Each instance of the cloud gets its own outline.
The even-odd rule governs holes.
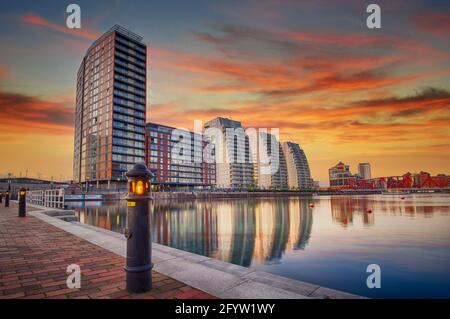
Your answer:
[[[0,80],[1,80],[7,77],[10,73],[8,68],[0,66]]]
[[[381,88],[389,88],[435,75],[431,72],[416,71],[421,67],[429,67],[431,63],[438,63],[449,57],[448,53],[440,51],[417,39],[395,35],[379,34],[375,35],[351,32],[341,33],[330,31],[290,31],[274,28],[268,30],[243,25],[219,24],[213,26],[211,31],[193,32],[194,38],[215,48],[217,53],[206,56],[176,52],[166,55],[167,61],[159,66],[178,72],[187,71],[209,81],[208,85],[195,88],[197,92],[226,94],[245,93],[259,95],[263,98],[295,98],[310,93],[328,94],[332,93],[363,92],[367,94]],[[193,81],[189,83],[194,87],[197,82]]]
[[[206,121],[218,116],[228,117],[241,121],[245,127],[254,127],[279,128],[282,140],[291,140],[319,150],[317,154],[326,153],[328,149],[338,152],[347,150],[355,153],[359,145],[366,145],[366,150],[379,155],[384,151],[380,148],[388,145],[394,147],[396,145],[413,148],[418,143],[433,144],[445,144],[449,138],[448,128],[450,124],[450,94],[448,90],[431,87],[425,87],[408,96],[386,95],[379,97],[375,95],[372,99],[367,99],[339,102],[333,107],[327,99],[318,98],[305,100],[287,100],[275,99],[251,100],[247,101],[239,100],[232,102],[226,107],[209,107],[187,108],[182,100],[148,106],[148,120],[159,123],[192,129],[194,119]]]
[[[418,30],[438,37],[445,38],[448,40],[450,39],[450,16],[448,12],[425,12],[418,15],[413,16],[411,19],[413,24],[416,28]]]
[[[450,91],[446,89],[431,87],[425,87],[416,91],[414,95],[410,95],[405,97],[400,97],[394,96],[386,98],[381,99],[377,99],[357,101],[352,104],[356,105],[370,107],[377,107],[387,105],[401,105],[410,104],[416,102],[445,101],[450,101]]]
[[[348,74],[330,74],[319,78],[312,83],[305,86],[293,87],[268,91],[261,91],[261,93],[267,96],[292,96],[315,92],[318,91],[337,91],[341,92],[363,90],[378,88],[389,86],[412,80],[416,78],[415,76],[394,77],[390,77],[386,74],[373,70],[369,70],[347,75]]]
[[[437,51],[424,42],[412,37],[389,34],[370,34],[359,32],[314,31],[304,30],[288,30],[277,28],[266,29],[237,24],[215,24],[210,32],[193,32],[193,36],[198,40],[214,45],[224,52],[234,52],[235,56],[242,59],[247,52],[249,58],[255,58],[254,52],[261,53],[261,48],[282,50],[283,54],[300,55],[307,53],[313,56],[345,55],[354,52],[366,52],[371,49],[379,49],[381,53],[396,50],[409,50],[414,49],[421,55],[428,57],[430,54],[448,57],[448,55]],[[443,17],[438,19],[444,24],[444,31],[447,23]]]
[[[0,91],[0,123],[2,132],[16,132],[25,133],[44,132],[50,134],[66,134],[72,131],[74,120],[74,112],[73,107],[67,107],[64,103],[45,100],[39,98],[18,93]]]
[[[196,92],[217,93],[243,93],[260,94],[267,96],[285,98],[315,92],[343,92],[372,89],[377,89],[411,81],[418,78],[415,74],[390,75],[389,70],[393,69],[400,58],[395,56],[349,55],[314,57],[305,57],[297,56],[287,59],[280,59],[276,57],[259,62],[257,58],[249,61],[243,60],[225,59],[212,56],[204,56],[160,49],[155,50],[151,49],[151,55],[158,60],[153,59],[155,67],[168,69],[181,74],[186,71],[200,76],[202,80],[209,82],[207,86],[196,87]],[[190,84],[195,88],[196,83],[192,79]]]
[[[66,34],[80,38],[89,40],[93,40],[97,39],[100,35],[100,33],[96,31],[91,30],[84,27],[79,29],[73,28],[75,29],[70,29],[63,25],[56,24],[42,17],[32,13],[21,16],[21,21],[28,24],[45,28],[59,33]]]

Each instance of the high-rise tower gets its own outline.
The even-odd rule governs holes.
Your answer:
[[[77,75],[75,130],[73,176],[74,182],[87,182],[92,181],[107,182],[109,186],[111,180],[118,181],[124,178],[123,174],[136,162],[144,162],[145,152],[146,91],[146,67],[147,51],[143,38],[116,24],[92,44],[83,59]]]
[[[310,168],[308,162],[307,158],[304,152],[298,144],[290,142],[284,142],[282,145],[283,151],[287,165],[288,179],[288,184],[289,188],[308,188],[312,187]]]
[[[205,129],[216,129],[221,132],[220,136],[212,135],[211,142],[215,145],[216,161],[216,186],[220,188],[244,188],[254,186],[253,171],[253,162],[250,149],[250,143],[249,138],[246,133],[240,122],[225,118],[219,117],[205,123]]]

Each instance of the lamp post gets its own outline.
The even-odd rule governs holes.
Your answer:
[[[9,201],[10,193],[8,189],[5,194],[5,207],[9,207]]]
[[[26,217],[26,189],[22,187],[19,192],[19,199],[18,216],[21,217]]]
[[[149,202],[151,198],[150,187],[150,179],[152,174],[143,163],[136,163],[133,168],[126,173],[128,180],[127,186],[128,190],[127,201],[127,227],[124,234],[127,240],[126,267],[125,265],[126,277],[126,286],[128,291],[132,293],[139,293],[149,291],[152,287],[151,271],[153,267],[151,260],[151,218],[149,210]]]

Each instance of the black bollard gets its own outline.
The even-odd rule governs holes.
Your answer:
[[[149,202],[151,198],[150,189],[150,179],[152,174],[144,164],[139,163],[126,173],[128,180],[127,213],[127,228],[125,231],[125,236],[127,240],[127,245],[126,264],[125,268],[126,274],[126,286],[128,291],[132,293],[140,293],[148,291],[152,288],[152,280],[151,271],[153,267],[151,260],[151,218],[149,210]]]
[[[9,207],[9,198],[10,196],[9,191],[6,191],[5,196],[5,207]]]
[[[3,199],[3,192],[0,192],[0,205],[2,203]]]
[[[18,203],[19,204],[18,209],[18,216],[21,217],[26,217],[26,192],[25,188],[22,187],[19,192],[19,196]]]

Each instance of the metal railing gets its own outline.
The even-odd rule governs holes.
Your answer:
[[[64,189],[53,189],[49,190],[38,190],[28,191],[27,194],[26,199],[28,203],[47,207],[54,208],[64,208]]]

